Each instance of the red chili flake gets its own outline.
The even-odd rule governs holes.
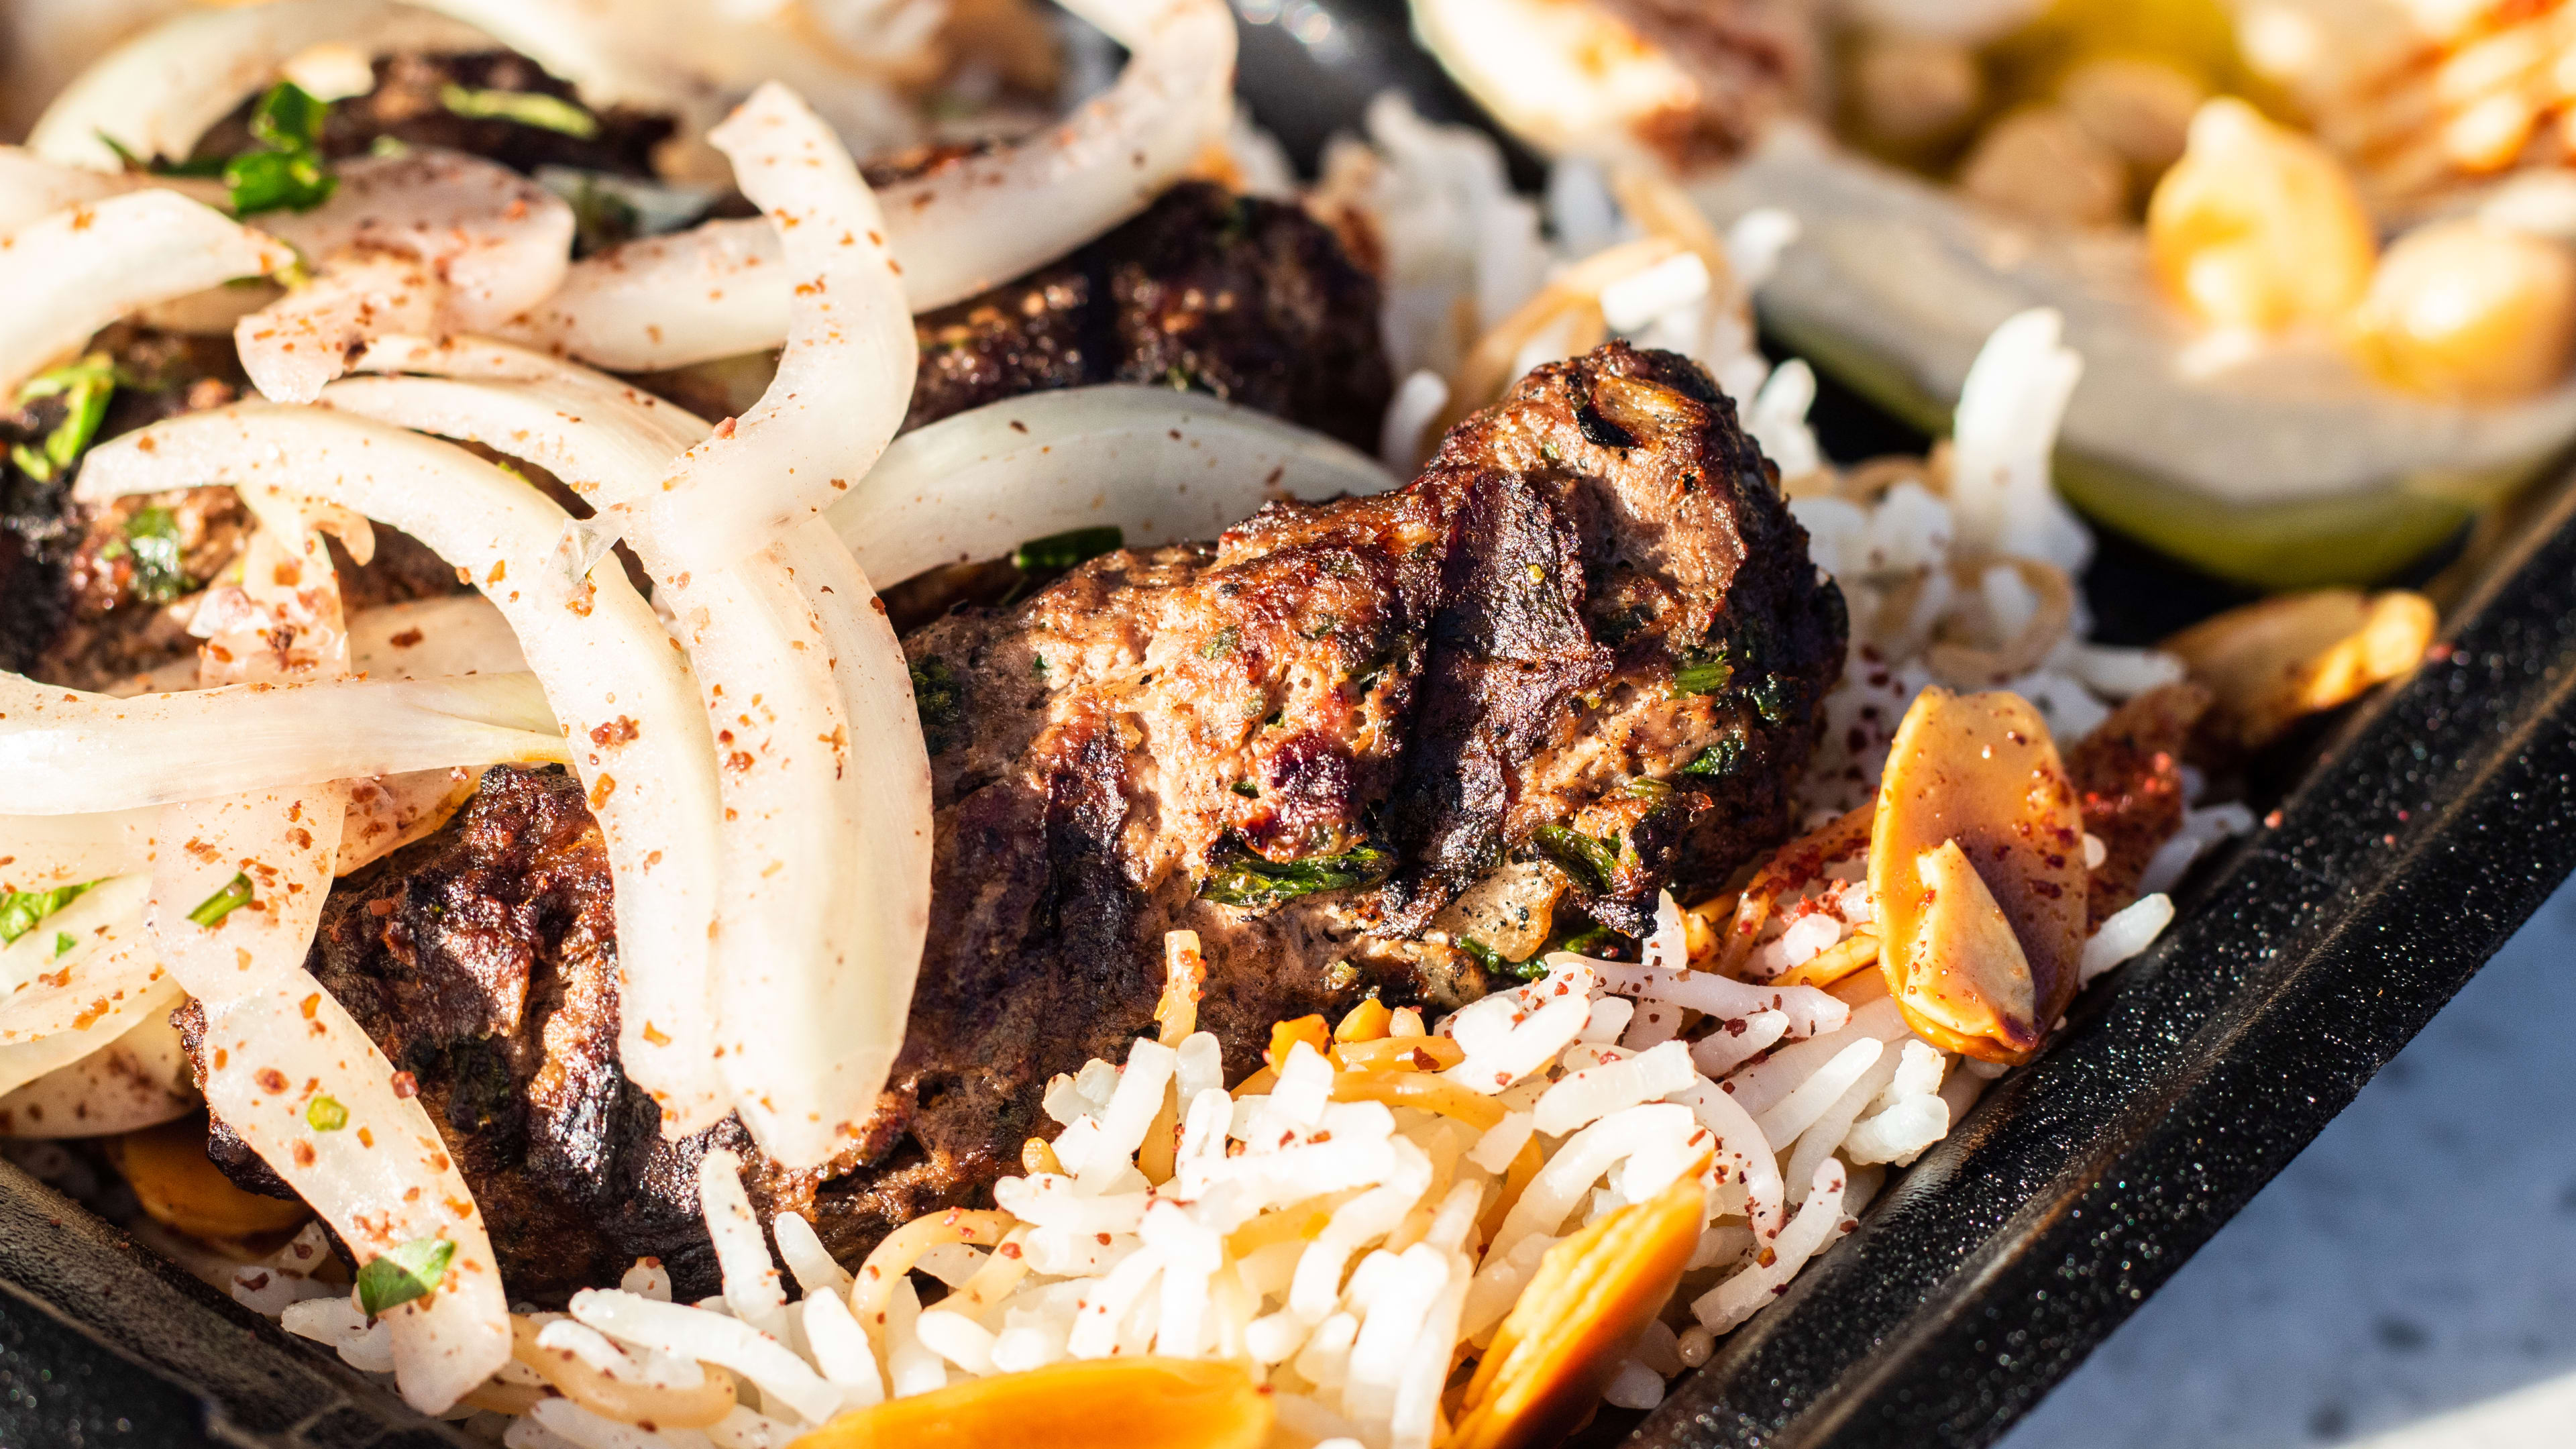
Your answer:
[[[1099,1244],[1103,1246],[1108,1246],[1112,1241],[1112,1235],[1106,1232],[1101,1232],[1096,1234],[1096,1239]]]
[[[2281,826],[2283,819],[2283,813],[2277,808],[2267,813],[2263,819],[2263,824],[2268,828],[2276,829]]]
[[[415,1097],[418,1092],[418,1084],[415,1076],[407,1071],[397,1071],[391,1079],[391,1086],[397,1098],[406,1099]]]
[[[254,1079],[262,1089],[272,1094],[280,1094],[287,1090],[289,1083],[287,1078],[273,1067],[263,1067],[254,1074]]]

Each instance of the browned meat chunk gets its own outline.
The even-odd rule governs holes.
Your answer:
[[[1483,989],[1477,963],[1424,931],[1460,891],[1513,859],[1541,859],[1591,917],[1632,933],[1644,926],[1658,888],[1678,875],[1709,882],[1786,832],[1788,788],[1816,738],[1816,705],[1843,657],[1841,598],[1814,568],[1765,464],[1703,375],[1684,359],[1615,346],[1532,374],[1503,402],[1456,429],[1418,482],[1384,497],[1269,509],[1211,545],[1106,555],[1012,610],[961,611],[911,636],[938,803],[933,922],[907,1041],[856,1197],[827,1194],[820,1210],[857,1212],[857,1237],[987,1186],[1043,1122],[1036,1101],[1045,1081],[1151,1027],[1166,929],[1198,930],[1210,965],[1199,1021],[1225,1038],[1230,1069],[1247,1072],[1275,1019],[1346,1008],[1365,994],[1448,1003]]]
[[[858,1158],[830,1180],[763,1168],[733,1121],[685,1144],[660,1143],[650,1107],[616,1070],[609,882],[597,833],[566,776],[496,769],[457,822],[334,889],[313,965],[399,1066],[414,1073],[488,1214],[514,1296],[546,1299],[652,1253],[674,1267],[684,1298],[713,1286],[690,1170],[711,1140],[744,1150],[764,1209],[796,1208],[846,1257],[914,1214],[983,1199],[1028,1136],[1054,1132],[1038,1105],[1047,1080],[1152,1029],[1166,929],[1198,930],[1210,969],[1198,1020],[1222,1038],[1233,1074],[1249,1072],[1274,1020],[1380,997],[1451,1005],[1486,989],[1486,969],[1432,924],[1461,890],[1517,860],[1570,904],[1558,914],[1638,931],[1666,881],[1715,879],[1787,831],[1790,792],[1844,649],[1841,603],[1728,405],[1688,361],[1616,346],[1532,374],[1506,401],[1456,429],[1418,482],[1382,497],[1270,508],[1213,544],[1104,555],[1015,608],[959,611],[908,640],[935,774],[934,919],[903,1053]],[[232,1145],[230,1166],[253,1182],[263,1174]]]
[[[1169,191],[1148,211],[1057,264],[1002,287],[915,319],[922,357],[907,428],[1029,391],[1115,381],[1167,384],[1237,401],[1373,450],[1392,384],[1378,329],[1377,281],[1347,258],[1334,234],[1292,204],[1234,195],[1212,184],[1186,183]]]
[[[0,418],[0,668],[77,688],[108,688],[187,654],[196,643],[185,631],[198,591],[232,562],[252,525],[230,488],[208,487],[124,499],[95,509],[71,500],[78,462],[55,468],[41,450],[66,420],[66,399],[57,395],[34,398]],[[190,338],[120,323],[99,335],[92,348],[113,360],[115,384],[94,441],[105,440],[180,413],[229,404],[249,387],[227,339]],[[455,591],[455,572],[415,539],[379,526],[375,558],[362,570],[332,542],[348,606],[358,608]]]

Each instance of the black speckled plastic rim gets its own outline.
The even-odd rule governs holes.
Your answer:
[[[1633,1442],[1682,1448],[1847,1449],[1986,1445],[2036,1402],[2303,1147],[2576,866],[2576,484],[2562,494],[2452,621],[2449,653],[2344,722],[2271,826],[2196,889],[2167,939],[2078,1004],[2066,1035],[2036,1065],[2003,1079],[1951,1137],[1893,1182],[1863,1223],[1647,1420]],[[427,1449],[471,1442],[223,1298],[10,1165],[0,1162],[0,1449],[133,1445],[161,1449]],[[1246,18],[1242,92],[1302,160],[1384,87],[1408,90],[1430,114],[1464,120],[1464,103],[1406,38],[1399,7],[1380,0],[1234,0]]]

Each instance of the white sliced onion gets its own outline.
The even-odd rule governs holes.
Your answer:
[[[784,343],[791,297],[784,252],[775,227],[766,218],[713,220],[676,234],[639,239],[571,264],[561,289],[501,331],[507,336],[613,370],[647,371],[763,351]]]
[[[0,674],[0,775],[12,780],[11,809],[30,814],[61,815],[113,811],[296,784],[318,775],[345,779],[475,762],[562,762],[570,757],[535,676],[507,675],[431,681],[343,681],[248,685],[119,699],[62,689]]]
[[[147,986],[162,977],[140,918],[150,883],[140,875],[125,875],[101,881],[68,904],[46,916],[0,951],[0,1044],[15,1044],[60,1031],[86,1031],[100,1012],[88,1010],[95,1001],[103,1011],[111,995]]]
[[[271,275],[294,263],[288,248],[198,203],[156,188],[117,196],[50,214],[0,235],[0,385],[0,393],[12,393],[27,377],[86,342],[97,330],[142,307],[195,293],[237,278]]]
[[[108,137],[140,157],[185,158],[205,132],[250,96],[271,84],[291,58],[313,45],[336,42],[361,46],[373,56],[402,52],[450,53],[490,48],[488,38],[443,16],[384,0],[283,0],[267,5],[194,9],[158,24],[98,60],[55,98],[29,134],[28,148],[52,161],[115,172],[122,164]]]
[[[337,779],[177,803],[167,807],[152,868],[152,899],[146,914],[163,963],[190,993],[204,1001],[302,974],[333,872],[351,792],[345,781]],[[239,879],[248,879],[250,901],[205,926],[191,914]]]
[[[148,1005],[134,1012],[135,1021],[122,1035],[73,1062],[51,1070],[0,1096],[0,1136],[27,1139],[103,1136],[137,1130],[188,1115],[201,1105],[180,1032],[169,1020],[169,1009],[154,1010]],[[160,999],[174,1006],[184,997],[173,982],[161,988]]]
[[[490,329],[538,302],[562,284],[574,228],[572,211],[561,198],[503,166],[452,152],[421,150],[399,156],[356,158],[338,165],[339,185],[329,200],[309,213],[283,212],[261,218],[260,225],[319,263],[316,279],[239,322],[234,334],[245,370],[265,395],[282,401],[309,401],[345,370],[351,352],[384,333],[433,334]]]
[[[1131,56],[1115,87],[1052,128],[984,156],[968,157],[887,189],[882,200],[913,306],[922,311],[973,295],[1053,260],[1141,211],[1191,167],[1231,122],[1236,36],[1234,16],[1219,0],[1068,0],[1065,7],[1128,48]]]
[[[72,1065],[118,1041],[138,1027],[156,1019],[165,1021],[169,1012],[184,1002],[185,994],[176,982],[166,976],[140,993],[130,993],[115,1003],[86,1030],[60,1033],[0,1048],[0,1093],[10,1093]]]
[[[787,595],[810,608],[825,660],[820,686],[832,707],[818,713],[846,731],[846,745],[809,763],[832,762],[835,778],[801,780],[783,768],[767,770],[773,817],[804,828],[753,833],[755,854],[742,858],[761,894],[727,901],[776,939],[770,948],[721,953],[715,1003],[725,1073],[739,1111],[766,1152],[793,1166],[816,1164],[850,1146],[871,1115],[902,1043],[929,918],[932,813],[930,773],[901,646],[866,579],[841,543],[818,521],[794,526],[770,552],[789,575]],[[801,870],[806,897],[823,915],[819,934],[793,936],[790,912],[767,907],[794,894],[779,877]],[[810,857],[798,853],[797,839],[823,835],[830,850]],[[774,738],[793,741],[783,709],[767,720]],[[840,806],[837,817],[817,831],[826,798]]]
[[[706,964],[717,868],[718,807],[710,736],[691,671],[651,610],[617,568],[584,576],[559,552],[571,522],[560,506],[458,446],[334,410],[242,404],[173,418],[95,449],[85,461],[75,493],[91,499],[220,481],[334,502],[409,533],[473,578],[510,621],[570,741],[572,758],[602,829],[615,879],[624,1069],[663,1106],[666,1132],[698,1131],[722,1116],[721,1090],[706,1043]],[[492,753],[402,765],[399,769],[511,759]],[[343,778],[393,770],[317,768],[309,772]],[[479,684],[476,678],[447,682],[451,690]]]
[[[1272,501],[1381,493],[1398,484],[1377,462],[1337,441],[1236,404],[1194,393],[1134,385],[1110,385],[1031,394],[960,413],[899,437],[861,483],[825,514],[871,580],[897,582],[939,565],[1003,557],[1028,539],[1080,528],[1116,526],[1130,548],[1217,537]]]
[[[653,538],[665,556],[699,569],[737,560],[768,544],[781,526],[816,514],[868,472],[907,411],[917,364],[916,337],[883,237],[884,217],[847,151],[805,104],[781,85],[765,84],[709,138],[733,160],[740,189],[764,210],[781,235],[792,297],[783,357],[759,404],[732,426],[721,426],[682,457],[660,487],[641,498],[606,503],[631,529]]]
[[[453,378],[546,383],[560,400],[577,406],[637,413],[656,421],[673,436],[675,453],[706,435],[709,425],[702,419],[630,383],[544,353],[489,337],[466,335],[437,338],[386,333],[373,341],[350,362],[351,372],[409,374]],[[740,224],[771,231],[765,219]],[[777,335],[784,336],[784,312]]]
[[[1132,49],[1131,58],[1115,87],[1054,127],[986,155],[961,158],[888,188],[881,198],[886,242],[900,263],[904,293],[916,313],[963,299],[1054,260],[1136,214],[1184,174],[1229,123],[1235,44],[1233,17],[1217,0],[1075,0],[1068,8]],[[805,269],[790,266],[775,230],[748,222],[720,220],[672,237],[642,240],[574,265],[563,289],[512,328],[524,340],[622,371],[659,369],[776,347],[787,334],[788,302]]]
[[[23,147],[0,146],[0,232],[12,230],[51,213],[94,202],[136,188],[126,176],[50,161]]]
[[[408,1084],[341,1004],[307,975],[297,975],[204,1003],[206,1055],[218,1065],[204,1089],[213,1112],[325,1217],[361,1263],[420,1239],[444,1238],[454,1247],[438,1291],[390,1309],[395,1374],[405,1400],[425,1412],[443,1412],[510,1359],[509,1308],[483,1219],[442,1138]],[[312,1108],[323,1095],[341,1107],[337,1126]]]
[[[350,782],[350,799],[333,868],[335,875],[344,876],[438,829],[476,795],[484,771],[481,767],[460,766],[445,770],[410,772]]]
[[[0,892],[38,892],[140,870],[148,863],[152,837],[158,821],[158,809],[148,807],[80,814],[0,816]]]
[[[631,541],[660,584],[708,696],[722,766],[724,869],[712,974],[720,1060],[737,1109],[768,1153],[802,1165],[827,1160],[869,1116],[901,1040],[928,916],[930,785],[900,646],[849,552],[817,520],[791,525],[771,547],[738,563],[690,569],[671,559],[653,519]],[[332,405],[476,441],[541,462],[590,489],[604,509],[654,492],[670,452],[704,435],[706,424],[675,407],[640,405],[615,380],[515,350],[472,344],[409,351],[401,365],[470,376],[362,378],[336,384],[325,397]],[[873,427],[891,431],[901,409],[879,407]],[[773,424],[757,415],[741,424],[747,442]],[[868,435],[852,427],[839,445],[863,449]]]
[[[400,602],[358,611],[347,620],[351,671],[379,678],[420,679],[453,675],[517,673],[526,670],[524,656],[505,616],[480,594],[459,594]]]

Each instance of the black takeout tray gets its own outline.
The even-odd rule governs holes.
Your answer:
[[[1863,1221],[1650,1416],[1606,1415],[1582,1438],[1691,1448],[1985,1445],[2030,1408],[2323,1128],[2576,866],[2576,482],[2564,481],[2452,617],[2428,662],[2310,744],[2297,783],[2257,835],[2196,876],[2165,939],[2078,1002],[2066,1032],[2042,1059],[2000,1081],[1956,1131],[1891,1183]],[[216,1293],[17,1168],[0,1161],[0,1449],[129,1444],[391,1449],[472,1442]],[[1436,119],[1472,120],[1472,110],[1407,37],[1400,5],[1377,0],[1235,0],[1245,20],[1240,91],[1303,160],[1382,88],[1399,87]],[[2113,543],[2087,583],[2106,618],[2136,619],[2140,637],[2229,601],[2222,589]],[[1819,420],[1838,455],[1884,451],[1892,425],[1830,389]]]

